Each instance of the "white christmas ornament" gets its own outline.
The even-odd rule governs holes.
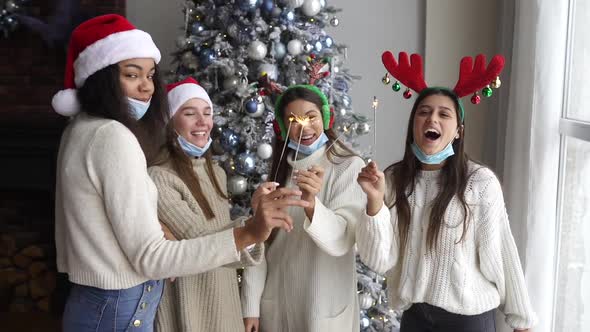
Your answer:
[[[257,154],[261,159],[265,160],[271,157],[272,155],[272,147],[270,144],[266,143],[263,143],[259,145],[257,149]]]
[[[287,0],[286,2],[287,6],[291,7],[292,8],[297,8],[303,5],[304,4],[304,0]]]
[[[373,299],[371,295],[371,294],[362,292],[364,293],[362,293],[358,295],[359,301],[359,305],[361,309],[366,310],[370,308],[373,304]]]
[[[249,45],[248,50],[248,55],[251,59],[256,60],[260,60],[264,59],[267,53],[267,48],[265,44],[263,42],[259,41],[254,41]]]
[[[298,55],[302,52],[303,48],[303,45],[301,41],[297,39],[292,39],[287,45],[287,50],[289,54],[294,56]]]
[[[318,14],[322,8],[320,0],[305,0],[301,8],[303,14],[309,17],[312,17]]]
[[[276,81],[278,78],[279,73],[278,68],[276,65],[267,63],[262,63],[262,64],[258,66],[258,76],[260,77],[264,73],[266,73],[270,79]]]

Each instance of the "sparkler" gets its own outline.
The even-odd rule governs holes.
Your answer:
[[[371,107],[372,107],[373,112],[374,126],[373,130],[374,136],[374,142],[372,152],[372,157],[374,158],[376,157],[377,147],[376,148],[377,140],[377,120],[376,122],[377,114],[377,110],[379,102],[376,96],[374,96],[373,99]]]
[[[344,126],[343,128],[343,132],[330,144],[326,150],[327,151],[329,151],[332,146],[334,146],[339,139],[347,133],[348,133],[349,129],[348,126]]]
[[[310,120],[308,116],[295,116],[295,120],[301,125],[301,130],[298,142],[297,148],[295,154],[294,160],[297,160],[298,152],[299,152],[300,144],[304,130],[304,127],[309,124]]]
[[[284,137],[284,143],[279,161],[278,165],[281,165],[282,160],[284,156],[285,151],[287,146],[289,135],[293,121],[295,121],[295,117],[293,116],[289,116],[288,121],[289,119],[289,126],[286,135],[286,137]],[[276,182],[279,168],[277,166],[277,170],[276,170],[273,178],[273,182]]]

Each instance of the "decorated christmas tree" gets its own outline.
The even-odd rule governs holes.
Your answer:
[[[236,0],[230,1],[208,0],[186,1],[183,12],[184,20],[181,34],[177,37],[176,70],[168,76],[168,81],[177,81],[191,75],[207,90],[214,104],[214,122],[212,151],[227,173],[229,191],[232,205],[231,212],[233,217],[250,214],[250,196],[261,182],[272,181],[270,160],[273,153],[272,142],[275,136],[273,107],[277,96],[287,87],[294,84],[312,84],[321,89],[328,98],[335,114],[334,128],[342,141],[346,142],[364,157],[370,157],[370,149],[360,148],[355,138],[371,132],[371,124],[366,117],[353,112],[349,90],[355,78],[344,67],[347,47],[339,44],[328,35],[325,27],[338,27],[337,9],[327,5],[325,0]],[[359,264],[359,298],[364,309],[360,312],[362,331],[392,331],[393,313],[386,309],[383,279]]]

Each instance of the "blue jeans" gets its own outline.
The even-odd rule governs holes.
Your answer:
[[[152,332],[155,317],[162,294],[164,281],[148,281],[137,286],[128,289],[112,290],[107,290],[76,284],[74,283],[67,301],[63,317],[63,332],[121,332],[125,331],[142,332]]]

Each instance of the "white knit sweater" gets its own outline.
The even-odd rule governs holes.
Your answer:
[[[155,321],[155,327],[158,332],[198,332],[202,331],[231,332],[243,330],[243,325],[237,278],[236,268],[260,263],[264,254],[264,244],[257,244],[250,250],[241,250],[241,262],[211,269],[212,270],[196,275],[177,278],[174,282],[167,281]],[[187,186],[174,170],[170,163],[149,168],[149,173],[158,189],[158,213],[161,222],[167,225],[178,240],[200,237],[222,231],[239,225],[240,220],[235,221],[230,219],[229,205],[228,200],[217,193],[206,169],[206,159],[192,158],[193,169],[199,181],[204,194],[215,215],[213,219],[206,219],[198,203]],[[226,173],[215,163],[212,168],[225,195],[226,181]]]
[[[426,237],[429,220],[429,210],[440,189],[439,181],[440,171],[421,171],[417,177],[415,191],[408,198],[411,211],[411,218],[406,252],[400,255],[396,207],[390,210],[385,206],[372,218],[365,214],[357,229],[357,245],[362,261],[378,273],[387,273],[390,303],[393,308],[406,309],[413,303],[425,302],[442,308],[450,312],[466,315],[480,314],[498,307],[505,313],[507,323],[513,328],[523,329],[532,327],[537,319],[529,299],[516,246],[511,233],[500,184],[492,170],[470,162],[469,167],[470,175],[465,196],[471,211],[470,223],[464,240],[456,245],[463,231],[463,211],[457,196],[452,199],[445,213],[445,221],[441,229],[438,247],[434,256],[428,253]],[[388,182],[386,202],[390,201],[393,186]]]
[[[59,271],[66,273],[72,282],[104,289],[120,289],[129,288],[151,279],[198,274],[214,267],[238,261],[239,255],[236,248],[232,229],[192,240],[180,241],[166,241],[157,217],[157,189],[148,174],[144,155],[137,140],[130,130],[117,121],[92,117],[82,112],[66,127],[61,140],[57,168],[56,199],[56,234],[57,262]]]
[[[353,157],[339,160],[340,164],[332,164],[326,157],[324,147],[311,155],[294,162],[292,150],[287,160],[291,167],[297,169],[307,169],[313,165],[319,165],[325,168],[323,187],[316,197],[314,214],[311,223],[305,214],[303,208],[290,208],[289,212],[294,222],[294,228],[290,233],[280,230],[267,250],[264,262],[257,266],[245,269],[242,284],[242,308],[244,317],[260,317],[260,327],[262,332],[353,332],[359,330],[358,314],[357,285],[354,247],[355,239],[355,226],[366,203],[366,199],[356,181],[357,174],[365,164],[359,157]],[[286,187],[296,187],[289,181]]]

